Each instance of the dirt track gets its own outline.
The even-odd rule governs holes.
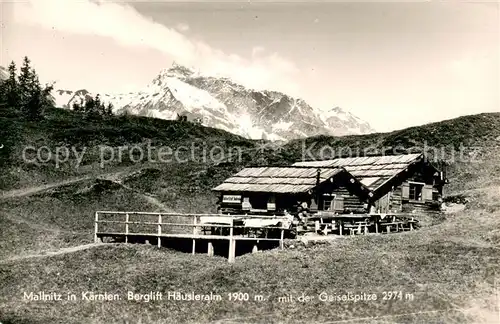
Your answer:
[[[48,190],[62,186],[77,183],[94,178],[90,176],[81,177],[49,184],[42,185],[26,188],[17,189],[4,192],[0,195],[0,199],[4,199],[18,197],[22,197]]]
[[[84,250],[102,245],[102,243],[96,244],[95,242],[90,244],[86,244],[77,246],[62,248],[52,251],[44,251],[40,253],[27,255],[22,255],[7,259],[3,260],[0,260],[0,264],[2,263],[6,263],[10,262],[23,260],[27,259],[36,258],[46,257],[65,254],[72,253],[79,251]]]
[[[107,180],[115,182],[120,183],[121,178],[125,177],[128,175],[133,174],[134,170],[122,170],[113,172],[98,174],[83,176],[57,182],[29,187],[0,192],[0,199],[6,199],[11,198],[22,197],[30,195],[39,193],[45,191],[63,186],[73,184],[84,181],[99,179]]]

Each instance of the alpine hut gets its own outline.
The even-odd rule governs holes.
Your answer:
[[[356,157],[350,158],[338,158],[330,160],[297,162],[292,166],[301,167],[328,168],[343,168],[369,189],[372,195],[368,198],[368,212],[385,213],[394,212],[398,213],[431,212],[440,210],[443,194],[443,187],[447,183],[444,172],[438,169],[421,154],[406,154],[404,155]]]
[[[247,167],[212,189],[220,194],[219,204],[219,212],[234,214],[267,214],[282,215],[287,212],[295,213],[300,206],[307,208],[312,212],[320,210],[327,210],[337,213],[350,212],[346,208],[345,200],[356,202],[352,205],[359,209],[363,208],[371,193],[368,187],[362,183],[343,167],[327,166],[323,167],[299,166],[289,166],[285,167]]]

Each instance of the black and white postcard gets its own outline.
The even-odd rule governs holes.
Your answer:
[[[467,1],[402,0],[398,1],[245,0],[0,0],[0,324],[37,324],[292,323],[347,324],[418,323],[500,324],[500,5],[497,0]]]

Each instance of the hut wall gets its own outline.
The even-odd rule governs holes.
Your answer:
[[[402,186],[397,186],[392,188],[392,190],[388,192],[377,200],[375,201],[374,206],[376,211],[382,213],[398,213],[403,211]]]
[[[439,198],[441,198],[441,185],[436,185],[434,179],[433,175],[425,172],[425,169],[419,169],[400,185],[395,188],[400,194],[398,198],[401,203],[401,211],[405,213],[416,212],[416,213],[438,211],[440,208]],[[420,195],[421,199],[412,199],[414,194],[410,186],[418,186],[421,191]]]
[[[439,199],[442,197],[443,182],[434,174],[435,170],[429,167],[424,163],[418,163],[410,168],[408,173],[403,172],[401,175],[395,178],[384,188],[388,192],[382,192],[383,196],[377,197],[373,204],[376,210],[383,212],[402,212],[406,213],[417,212],[430,212],[439,211],[440,207]],[[412,196],[419,196],[419,199],[412,199]],[[415,183],[411,185],[414,189],[410,189],[410,183]]]
[[[333,182],[327,182],[318,187],[319,193],[319,200],[316,204],[318,210],[325,210],[325,201],[330,196],[332,200],[330,208],[327,209],[338,213],[361,212],[365,212],[365,201],[356,194],[355,184],[350,184],[348,180],[340,177]],[[318,197],[317,192],[315,192],[312,197]]]
[[[363,201],[357,196],[351,193],[347,188],[343,186],[340,186],[334,189],[333,189],[332,193],[339,197],[343,198],[343,202],[344,212],[349,212],[353,211],[354,212],[362,210],[364,210],[364,206],[365,202]]]
[[[367,196],[363,198],[363,193],[359,183],[352,180],[351,176],[343,176],[339,175],[333,182],[329,181],[325,182],[316,189],[320,192],[318,205],[318,210],[324,210],[324,199],[330,195],[334,196],[331,207],[328,209],[337,213],[364,213],[366,210]],[[316,192],[312,195],[316,198]]]
[[[398,186],[393,188],[392,193],[390,196],[390,209],[391,211],[400,212],[402,211],[402,186]]]
[[[388,213],[391,209],[390,210],[391,204],[391,192],[388,192],[388,193],[381,197],[376,201],[374,205],[376,212],[381,213]]]

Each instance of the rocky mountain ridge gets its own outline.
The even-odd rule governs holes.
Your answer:
[[[100,94],[101,101],[113,103],[115,113],[126,113],[165,119],[174,119],[181,115],[186,116],[188,120],[197,121],[207,126],[218,128],[252,139],[286,140],[323,134],[339,136],[374,132],[370,125],[348,112],[338,107],[325,111],[311,107],[306,101],[275,91],[249,89],[229,79],[203,75],[195,70],[174,63],[171,68],[162,70],[144,90],[122,94]],[[75,104],[80,104],[95,94],[85,90],[72,91],[68,90],[55,90],[53,94],[57,107],[70,108]]]

